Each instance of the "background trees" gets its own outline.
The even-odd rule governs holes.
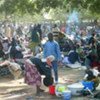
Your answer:
[[[92,16],[95,17],[99,18],[100,16],[100,0],[1,0],[0,3],[0,13],[5,16],[5,18],[10,15],[11,16],[15,16],[12,18],[14,18],[19,15],[20,16],[25,15],[29,15],[29,14],[33,16],[34,15],[40,14],[38,15],[42,16],[44,12],[49,12],[51,8],[53,10],[52,12],[54,11],[55,16],[57,15],[65,14],[64,15],[65,15],[73,11],[74,9],[83,14],[83,16],[88,17]],[[62,15],[62,16],[63,18],[64,16]]]

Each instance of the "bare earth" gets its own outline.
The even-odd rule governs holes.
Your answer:
[[[62,98],[60,97],[53,96],[49,94],[48,90],[49,89],[42,84],[42,88],[45,89],[45,92],[40,94],[42,95],[40,96],[35,96],[35,87],[31,87],[25,84],[24,83],[24,78],[21,78],[17,80],[13,80],[12,76],[9,76],[5,77],[0,77],[0,100],[62,100]],[[66,85],[69,84],[76,82],[82,79],[84,75],[84,70],[82,69],[77,69],[63,68],[59,68],[59,82],[61,83],[65,83]],[[73,96],[71,100],[94,100],[96,99],[92,99],[88,97],[81,97],[83,96],[77,97]],[[98,88],[100,91],[100,84]]]

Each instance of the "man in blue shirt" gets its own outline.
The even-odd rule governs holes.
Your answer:
[[[58,63],[61,59],[61,54],[59,44],[53,39],[53,35],[54,34],[50,33],[48,35],[48,41],[44,44],[43,49],[44,58],[48,57],[48,56],[52,55],[56,58],[55,59],[52,63],[52,67],[54,71],[55,79],[55,83],[58,83]]]

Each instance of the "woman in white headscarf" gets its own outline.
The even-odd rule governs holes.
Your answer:
[[[29,85],[34,86],[35,85],[37,89],[36,94],[37,95],[38,95],[42,92],[44,91],[40,88],[41,86],[41,75],[45,75],[46,79],[45,77],[45,81],[48,77],[49,81],[50,82],[45,83],[47,82],[43,82],[47,85],[46,86],[52,85],[54,83],[51,81],[54,81],[50,79],[52,79],[51,70],[52,69],[48,66],[52,66],[51,63],[54,59],[54,57],[50,56],[45,59],[43,59],[41,60],[40,58],[32,57],[25,62],[25,83]]]

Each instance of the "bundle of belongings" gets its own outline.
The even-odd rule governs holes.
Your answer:
[[[86,75],[84,77],[84,81],[83,79],[82,83],[84,86],[84,90],[82,92],[83,95],[93,94],[92,95],[94,94],[92,92],[96,90],[96,89],[99,85],[100,82],[99,79],[100,72],[95,68],[91,69],[87,69],[86,71]]]
[[[84,95],[82,96],[92,95],[92,97],[95,97],[94,93],[96,89],[99,85],[100,81],[99,80],[99,76],[100,74],[98,70],[96,69],[88,69],[84,72],[86,73],[83,80],[78,82],[79,83],[74,83],[70,85],[68,85],[68,89],[71,90],[72,95]]]
[[[21,76],[22,70],[19,64],[15,63],[16,62],[11,62],[7,60],[3,62],[0,64],[0,66],[5,67],[5,66],[8,67],[9,71],[10,71],[14,78],[15,79],[17,79]]]

